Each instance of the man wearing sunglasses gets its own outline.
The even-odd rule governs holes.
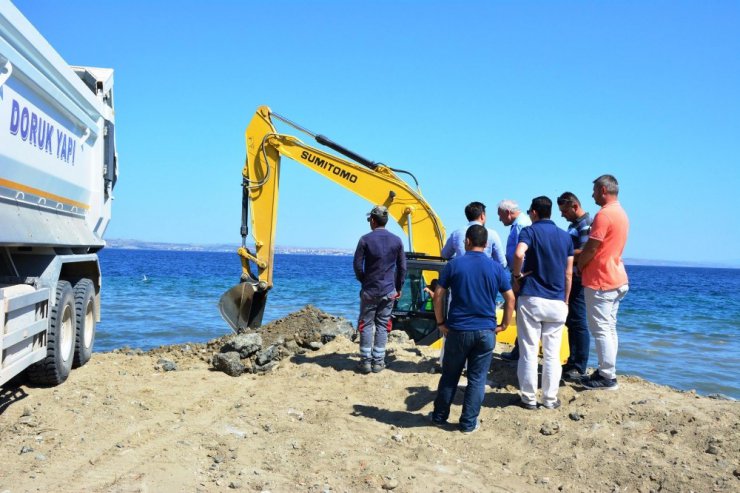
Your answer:
[[[590,345],[590,338],[586,313],[586,306],[580,272],[574,267],[571,289],[569,299],[569,310],[566,322],[570,352],[567,363],[563,367],[562,379],[580,382],[580,379],[586,375]],[[579,200],[576,195],[570,192],[565,192],[556,199],[562,217],[570,222],[567,232],[572,239],[574,251],[574,263],[577,263],[580,254],[589,237],[592,220],[588,212],[584,211]]]

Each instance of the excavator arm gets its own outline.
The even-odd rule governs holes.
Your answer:
[[[386,206],[407,237],[412,252],[419,257],[440,257],[446,233],[441,221],[418,189],[414,189],[397,174],[407,172],[370,161],[320,135],[316,135],[262,106],[255,113],[246,131],[247,158],[243,171],[242,247],[238,251],[242,264],[242,282],[224,293],[219,304],[222,316],[238,332],[248,327],[255,328],[260,326],[268,291],[272,288],[273,263],[281,165],[281,156],[301,164],[372,203]],[[295,137],[279,133],[273,123],[273,117],[313,137],[317,142],[349,158],[349,160],[310,146]],[[254,252],[245,245],[250,226],[254,244]],[[251,263],[256,266],[257,272],[252,272]]]

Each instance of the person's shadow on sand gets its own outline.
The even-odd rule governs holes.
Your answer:
[[[332,368],[337,371],[357,371],[358,359],[356,353],[335,353],[312,356],[310,352],[305,354],[297,354],[291,357],[291,362],[298,364],[315,364],[324,368]],[[417,362],[404,360],[399,359],[395,353],[386,356],[386,366],[384,371],[390,371],[400,373],[429,373],[436,364],[430,360],[425,360]]]
[[[365,417],[383,423],[403,428],[410,428],[432,426],[426,413],[418,412],[432,402],[437,394],[436,389],[431,389],[423,386],[407,387],[409,394],[405,401],[407,411],[401,411],[384,409],[374,406],[359,404],[354,405],[353,415]],[[518,394],[506,392],[492,392],[487,389],[482,406],[492,408],[500,408],[512,406],[519,401]],[[464,394],[464,388],[458,388],[453,403],[452,415],[459,414]],[[451,424],[443,428],[454,428],[454,424]]]
[[[359,416],[390,425],[402,428],[411,428],[431,426],[429,421],[424,414],[404,411],[393,411],[379,408],[375,406],[371,406],[359,404],[354,404],[353,416]]]
[[[400,359],[397,354],[399,350],[397,350],[386,357],[386,369],[399,373],[430,373],[436,365],[435,361],[430,359],[424,359],[420,361],[412,361]],[[403,349],[399,351],[416,352],[420,352],[416,349]]]
[[[337,371],[350,371],[355,372],[357,367],[357,359],[352,357],[355,356],[350,353],[332,353],[314,356],[308,354],[297,354],[291,357],[291,361],[296,364],[315,364],[324,368],[331,368]]]

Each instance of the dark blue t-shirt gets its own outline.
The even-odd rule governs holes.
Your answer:
[[[519,294],[523,296],[532,296],[554,300],[565,300],[565,274],[568,257],[573,256],[573,243],[569,234],[555,225],[553,221],[548,219],[538,221],[521,230],[518,242],[527,244],[529,248],[526,252],[522,274],[532,272],[522,279],[521,289]]]
[[[482,252],[468,251],[464,256],[455,258],[446,265],[439,279],[439,285],[446,289],[451,289],[452,298],[446,323],[448,328],[461,331],[468,330],[475,330],[496,329],[496,297],[498,292],[502,293],[511,289],[510,281],[501,264],[495,261],[489,256]]]

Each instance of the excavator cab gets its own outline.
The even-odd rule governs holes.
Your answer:
[[[402,291],[402,296],[396,301],[392,312],[393,330],[403,330],[419,345],[430,345],[437,341],[441,336],[437,327],[430,294],[425,288],[431,290],[431,286],[440,276],[446,263],[442,258],[416,256],[412,254],[407,254],[407,272]],[[445,312],[448,306],[445,302]]]

